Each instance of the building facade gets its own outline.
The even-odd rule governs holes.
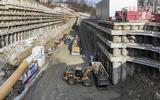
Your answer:
[[[112,17],[115,16],[115,12],[118,11],[122,10],[124,8],[130,9],[131,7],[136,8],[137,8],[138,2],[138,0],[104,0],[100,2],[96,5],[96,14],[98,18],[103,19],[108,17]]]

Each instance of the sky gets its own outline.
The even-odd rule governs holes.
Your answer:
[[[89,4],[91,3],[93,4],[90,4],[95,6],[95,4],[103,0],[85,0],[89,2]]]
[[[102,0],[87,0],[95,4],[101,1]]]
[[[97,3],[103,0],[89,0],[96,4]]]

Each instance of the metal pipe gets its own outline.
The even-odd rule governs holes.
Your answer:
[[[12,88],[16,83],[27,68],[29,64],[29,61],[28,60],[24,60],[16,70],[7,80],[8,81],[4,81],[6,82],[0,87],[0,100],[3,100],[5,97],[5,95],[6,97]]]

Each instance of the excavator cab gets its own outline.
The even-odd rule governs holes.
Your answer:
[[[109,81],[109,77],[110,77],[103,66],[101,62],[92,62],[92,66],[82,67],[74,67],[76,68],[71,67],[67,68],[64,72],[64,79],[71,85],[73,85],[77,83],[82,83],[83,85],[88,87],[92,85],[92,73],[93,75],[93,76],[95,79],[96,84],[99,89],[104,88],[108,88],[106,87],[110,84]]]
[[[83,74],[82,67],[76,67],[75,72],[75,76],[78,77],[83,77]]]

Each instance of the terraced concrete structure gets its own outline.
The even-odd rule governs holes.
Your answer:
[[[1,3],[0,1],[0,48],[15,42],[18,41],[30,38],[38,34],[44,33],[44,34],[49,31],[52,31],[52,29],[59,26],[64,24],[66,22],[65,18],[65,14],[57,13],[52,12],[52,10],[48,8],[43,9],[41,6],[38,10],[38,8],[36,8],[20,5],[9,4]]]
[[[56,48],[57,46],[60,42],[63,37],[63,35],[69,33],[71,30],[73,25],[76,21],[76,17],[74,17],[73,13],[69,11],[70,9],[65,8],[61,7],[57,7],[53,9],[45,7],[46,6],[34,4],[34,0],[0,0],[0,81],[1,89],[0,98],[2,99],[10,92],[14,94],[16,90],[13,86],[17,87],[19,85],[14,83],[19,79],[21,75],[22,77],[22,73],[17,73],[18,78],[15,76],[14,75],[16,67],[18,70],[19,68],[18,66],[29,56],[33,53],[31,49],[37,46],[43,46],[45,50],[46,51],[52,48]],[[16,79],[10,83],[11,82],[5,81],[12,79],[11,76],[13,76],[18,79]],[[42,69],[43,68],[39,66],[38,71]],[[7,86],[3,84],[10,84],[10,86]],[[5,90],[3,92],[3,85]],[[31,2],[29,3],[25,3],[29,1]],[[21,71],[22,71],[23,68],[20,68]],[[8,97],[12,97],[10,94]],[[5,86],[8,88],[7,90]],[[44,61],[39,61],[42,62]]]
[[[93,39],[92,40],[93,44],[96,44],[95,50],[96,50],[99,60],[102,61],[105,67],[112,79],[113,84],[117,84],[122,78],[122,80],[126,79],[126,76],[130,74],[131,75],[132,75],[137,71],[141,70],[142,67],[149,68],[150,68],[151,71],[156,70],[156,71],[160,69],[160,28],[159,24],[155,23],[147,23],[139,22],[135,23],[127,22],[129,23],[109,22],[101,21],[100,20],[98,24],[93,23],[89,21],[84,21],[83,24],[86,30],[88,30],[88,36],[92,37]]]
[[[60,40],[64,34],[69,32],[76,19],[68,9],[60,7],[56,7],[55,9],[48,8],[40,4],[39,5],[34,2],[34,0],[0,0],[0,78],[1,79],[2,79],[4,75],[1,75],[1,71],[3,73],[11,73],[13,68],[14,67],[16,68],[23,60],[31,54],[31,51],[33,47],[38,46],[40,45],[45,47],[45,50],[47,50],[54,47],[56,42]],[[7,71],[5,70],[9,68],[11,71]],[[9,75],[11,74],[7,74],[5,75]],[[1,84],[1,80],[0,80],[0,84]]]

